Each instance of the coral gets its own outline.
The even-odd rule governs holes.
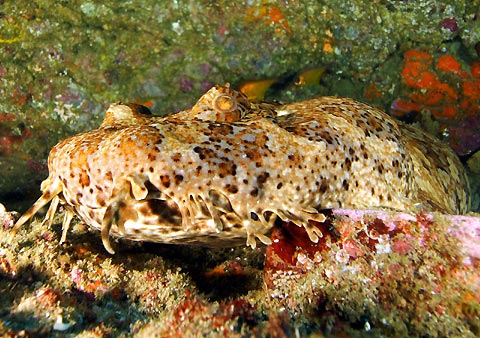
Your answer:
[[[476,127],[471,128],[472,124],[477,127],[480,123],[479,117],[480,113],[480,77],[479,73],[480,62],[474,60],[469,67],[452,55],[445,54],[438,56],[419,50],[408,50],[404,55],[404,62],[402,72],[403,82],[408,90],[402,97],[396,100],[392,105],[392,113],[398,116],[404,115],[414,111],[418,112],[426,110],[441,122],[440,130],[446,136],[454,150],[461,155],[466,155],[480,147],[480,140]]]

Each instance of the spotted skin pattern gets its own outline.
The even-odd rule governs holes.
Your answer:
[[[267,245],[271,241],[266,235],[277,220],[290,221],[305,228],[311,240],[316,242],[322,233],[308,220],[324,221],[323,208],[387,208],[397,210],[415,211],[419,208],[447,213],[465,213],[468,207],[468,185],[464,170],[457,157],[445,145],[422,132],[404,125],[377,109],[347,98],[325,97],[289,104],[250,103],[244,95],[227,86],[214,86],[190,109],[165,117],[152,116],[145,107],[132,104],[115,104],[110,106],[99,129],[73,136],[59,143],[51,150],[48,161],[49,175],[40,188],[44,195],[17,221],[15,232],[47,203],[52,202],[44,220],[51,222],[60,202],[66,209],[61,242],[65,240],[71,220],[75,215],[88,225],[101,231],[102,241],[107,251],[114,254],[109,235],[137,241],[225,246],[245,241],[254,248],[258,239]]]

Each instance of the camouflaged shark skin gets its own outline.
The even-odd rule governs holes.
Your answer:
[[[454,153],[443,143],[412,127],[404,125],[378,109],[347,98],[325,97],[289,104],[250,103],[244,94],[231,89],[228,85],[214,87],[204,94],[193,108],[165,117],[151,116],[147,108],[133,104],[114,104],[108,108],[105,119],[99,129],[73,136],[59,143],[51,150],[48,162],[49,176],[41,185],[43,196],[16,222],[15,232],[42,207],[51,202],[45,221],[51,222],[60,202],[66,209],[61,242],[65,240],[70,222],[75,215],[88,225],[101,231],[102,240],[107,252],[114,253],[110,240],[110,235],[138,241],[216,246],[227,246],[245,242],[255,248],[257,238],[267,245],[271,241],[266,235],[277,220],[290,221],[306,229],[312,241],[317,241],[322,234],[309,220],[324,221],[323,208],[383,208],[408,211],[435,210],[448,214],[465,213],[468,208],[468,182],[462,165]]]

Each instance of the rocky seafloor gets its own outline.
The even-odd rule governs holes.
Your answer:
[[[253,96],[267,100],[298,101],[321,95],[336,95],[350,97],[377,106],[398,117],[417,124],[451,145],[468,165],[472,182],[475,210],[479,209],[479,155],[474,156],[480,147],[480,35],[479,0],[432,1],[309,1],[290,2],[280,1],[157,1],[139,0],[119,3],[115,1],[62,1],[1,1],[0,14],[0,80],[0,201],[10,208],[25,210],[29,202],[39,196],[38,184],[47,176],[46,159],[49,151],[58,141],[71,135],[98,127],[108,106],[115,102],[136,102],[149,106],[156,115],[164,115],[190,107],[213,84],[231,83],[237,89],[251,84]]]
[[[104,251],[98,231],[90,231],[81,223],[76,223],[68,237],[68,242],[60,245],[61,227],[59,223],[49,230],[37,220],[22,228],[16,236],[11,233],[15,214],[3,211],[0,217],[0,331],[4,337],[172,337],[176,336],[241,337],[250,336],[263,337],[383,337],[387,336],[458,337],[477,337],[480,332],[480,218],[469,216],[449,216],[426,214],[413,215],[378,211],[361,211],[337,209],[329,212],[326,222],[314,224],[324,233],[319,243],[312,243],[303,229],[291,223],[277,224],[271,235],[272,245],[255,249],[244,247],[219,249],[114,241],[117,253],[113,256]]]

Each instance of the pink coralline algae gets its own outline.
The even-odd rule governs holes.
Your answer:
[[[472,310],[480,300],[480,218],[465,216],[445,216],[422,213],[415,215],[368,210],[333,209],[326,222],[314,224],[322,230],[323,238],[317,243],[312,243],[303,229],[288,222],[281,227],[275,228],[271,237],[273,244],[267,247],[265,266],[265,283],[272,302],[279,303],[292,311],[309,312],[325,321],[331,311],[337,311],[336,321],[344,316],[350,321],[363,321],[369,327],[389,327],[392,316],[397,316],[410,328],[409,333],[415,332],[412,326],[416,320],[433,316],[444,319],[450,316],[459,319],[472,318],[472,311],[478,315],[478,310]],[[365,307],[352,312],[351,307],[357,297],[362,297]]]

